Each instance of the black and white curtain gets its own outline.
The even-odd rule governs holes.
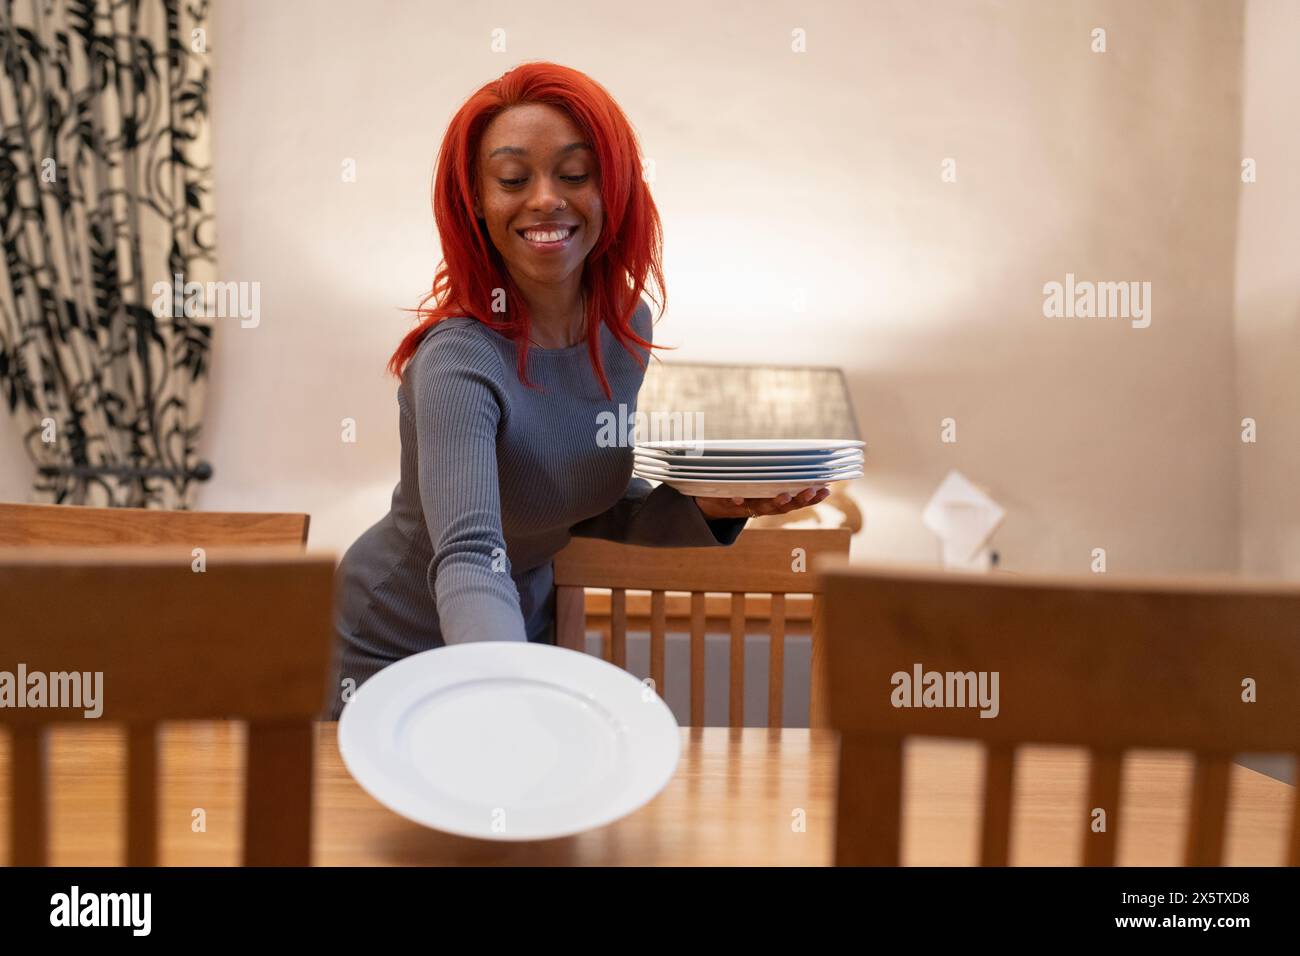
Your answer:
[[[17,417],[27,452],[38,469],[32,501],[119,507],[188,508],[205,467],[196,458],[211,337],[211,320],[173,307],[175,282],[208,284],[215,272],[208,117],[208,3],[171,0],[0,0],[0,246],[0,392],[9,413]]]

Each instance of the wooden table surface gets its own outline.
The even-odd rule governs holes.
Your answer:
[[[518,864],[825,865],[831,861],[836,738],[831,732],[799,729],[682,729],[683,752],[677,773],[660,795],[641,810],[614,824],[573,837],[523,844],[471,840],[438,833],[402,819],[371,798],[348,774],[339,755],[334,723],[317,724],[315,863],[326,865]],[[163,865],[229,865],[238,863],[243,726],[232,722],[164,725],[161,738],[160,857]],[[60,725],[49,737],[52,782],[50,862],[56,866],[116,865],[122,858],[124,736],[110,726]],[[975,861],[983,757],[978,747],[963,742],[916,739],[906,746],[904,857],[912,865],[965,865]],[[1020,749],[1011,863],[1064,866],[1077,862],[1089,817],[1084,806],[1087,760],[1080,750],[1035,747]],[[1141,752],[1126,760],[1119,853],[1120,864],[1176,865],[1180,860],[1192,764],[1183,754]],[[1280,865],[1283,859],[1292,787],[1236,765],[1232,769],[1226,863]],[[8,859],[8,740],[0,731],[0,859]]]

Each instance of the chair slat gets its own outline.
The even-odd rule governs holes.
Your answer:
[[[611,662],[621,668],[626,669],[626,636],[627,626],[626,603],[626,591],[621,588],[617,588],[612,591],[611,612]]]
[[[1300,867],[1300,752],[1293,754],[1294,768],[1297,784],[1293,789],[1292,796],[1292,812],[1290,842],[1287,866]]]
[[[1115,865],[1120,821],[1119,805],[1123,756],[1121,752],[1105,750],[1093,750],[1090,755],[1089,779],[1084,832],[1083,865],[1091,867],[1107,867]],[[1093,827],[1094,814],[1097,809],[1104,811],[1105,830],[1095,831]]]
[[[986,755],[984,779],[984,804],[982,818],[980,850],[980,866],[1008,866],[1013,803],[1015,753],[1013,747],[1000,744],[986,746]]]
[[[311,721],[250,723],[247,736],[243,865],[250,866],[310,866],[311,856],[314,726]]]
[[[744,627],[745,596],[744,592],[732,592],[731,597],[729,685],[729,696],[728,715],[729,725],[734,728],[744,727],[744,644],[745,640]]]
[[[10,832],[11,866],[47,866],[46,844],[49,821],[48,804],[48,744],[44,728],[30,725],[15,725],[10,727],[10,785]]]
[[[784,594],[772,594],[771,600],[770,634],[769,641],[768,728],[781,728],[783,724],[785,617],[786,607]]]
[[[695,727],[704,727],[705,661],[705,613],[704,592],[691,592],[691,621],[690,644],[691,671],[690,700],[691,725]]]
[[[1192,794],[1184,865],[1191,866],[1220,866],[1222,861],[1231,760],[1228,756],[1218,755],[1198,754],[1193,777]]]
[[[655,590],[651,596],[650,661],[650,674],[656,691],[662,698],[666,698],[665,674],[666,605],[665,591]]]
[[[126,858],[128,866],[157,866],[158,761],[157,724],[131,724],[127,731],[127,757]]]
[[[827,643],[825,637],[826,619],[824,599],[822,593],[815,593],[813,599],[811,654],[810,705],[809,728],[822,728],[829,727],[831,722],[828,697],[829,693],[829,683],[827,668]]]
[[[556,588],[556,644],[561,647],[581,652],[586,651],[586,631],[585,592],[581,587],[561,586]]]
[[[856,733],[843,733],[840,744],[835,833],[835,865],[840,866],[898,866],[901,857],[902,794],[903,772],[901,739],[878,738]]]

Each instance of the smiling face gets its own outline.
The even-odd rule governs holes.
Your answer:
[[[581,277],[583,262],[599,238],[603,218],[595,154],[575,124],[559,109],[539,103],[510,108],[498,116],[486,127],[480,146],[475,216],[485,220],[489,236],[515,279],[550,285]]]

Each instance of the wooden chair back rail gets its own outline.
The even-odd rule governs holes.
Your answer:
[[[243,858],[246,865],[305,865],[310,862],[313,732],[327,678],[333,636],[330,617],[334,564],[332,555],[307,555],[297,543],[286,547],[220,548],[201,574],[192,570],[189,546],[0,548],[0,617],[9,625],[0,631],[0,660],[25,662],[28,673],[102,673],[101,719],[126,725],[126,864],[144,866],[157,864],[158,755],[157,725],[164,720],[242,719],[249,722]],[[16,865],[45,865],[49,824],[46,730],[51,723],[84,719],[82,710],[43,707],[0,709],[11,743],[10,804],[11,862]]]
[[[44,546],[185,545],[190,547],[306,545],[310,520],[308,514],[207,512],[0,503],[0,547]]]
[[[770,616],[759,617],[747,616],[744,623],[746,636],[767,636],[770,631]],[[798,636],[809,637],[811,633],[811,618],[792,621],[787,615],[785,619],[785,634],[791,637]],[[652,626],[652,617],[648,614],[641,618],[628,612],[626,619],[627,633],[650,633]],[[610,614],[598,614],[586,613],[586,630],[604,633],[611,627],[612,621]],[[664,615],[665,632],[689,632],[691,618],[688,614],[678,617]],[[719,617],[706,615],[706,633],[729,633],[730,623],[730,613]],[[808,595],[784,595],[787,599],[787,604],[793,600]]]
[[[651,678],[659,695],[665,694],[664,647],[669,623],[690,627],[690,719],[693,726],[702,726],[705,718],[705,637],[710,618],[720,622],[724,601],[729,639],[728,722],[731,727],[744,726],[744,635],[757,632],[769,634],[768,726],[782,726],[784,643],[788,632],[813,634],[812,726],[824,726],[825,716],[821,700],[825,678],[817,672],[824,659],[817,649],[820,599],[812,562],[825,555],[847,555],[851,531],[842,529],[749,529],[727,548],[646,548],[593,539],[574,539],[555,559],[557,643],[581,652],[589,624],[602,630],[602,657],[625,669],[628,626],[650,630]],[[802,569],[796,571],[795,548],[804,551]],[[788,608],[799,611],[792,628],[787,627]],[[584,588],[608,589],[610,593],[587,595]]]
[[[978,854],[982,865],[1008,864],[1017,743],[1036,743],[1086,747],[1090,755],[1083,864],[1113,866],[1123,817],[1120,798],[1123,753],[1134,748],[1190,749],[1196,756],[1183,863],[1190,866],[1222,865],[1232,754],[1257,751],[1300,755],[1300,646],[1294,636],[1300,617],[1300,586],[1292,582],[1251,582],[1228,578],[1105,581],[1044,577],[979,577],[912,569],[854,565],[832,558],[818,564],[825,600],[829,723],[842,733],[835,840],[836,863],[852,865],[898,865],[904,794],[902,742],[909,735],[975,738],[985,743],[984,801]],[[913,674],[918,662],[926,673],[999,673],[999,712],[985,720],[971,706],[895,706],[896,673]],[[1286,862],[1300,866],[1300,798],[1294,799]],[[1243,699],[1243,679],[1249,677],[1275,691],[1266,701],[1263,685],[1254,701]],[[1106,810],[1106,831],[1092,833],[1091,808]]]
[[[811,634],[813,596],[809,594],[784,594],[787,634]],[[773,594],[745,594],[745,615],[747,634],[767,634],[767,621],[772,618]],[[628,589],[626,593],[627,626],[630,631],[650,631],[653,593]],[[588,630],[598,630],[609,627],[612,595],[608,590],[585,589],[585,609]],[[666,625],[669,630],[687,630],[690,619],[690,593],[664,592]],[[729,594],[705,594],[706,618],[709,627],[727,629],[731,615],[731,598]]]

